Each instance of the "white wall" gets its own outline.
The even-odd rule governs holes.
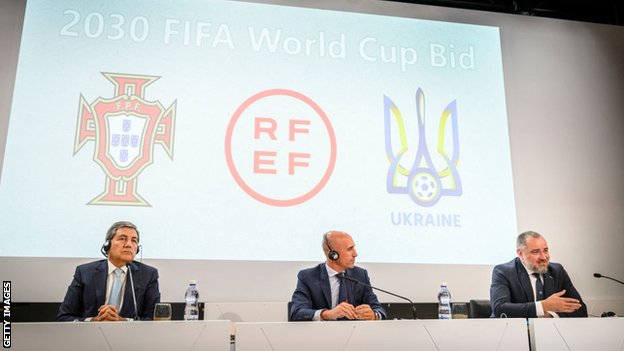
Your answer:
[[[624,27],[612,26],[376,1],[306,1],[293,2],[299,5],[407,16],[418,18],[499,26],[501,31],[513,170],[519,231],[532,229],[542,233],[548,239],[553,261],[563,263],[585,300],[624,300],[624,286],[592,277],[594,271],[624,280],[624,187],[621,181],[624,177],[624,59]],[[198,279],[203,301],[288,301],[295,286],[297,271],[316,262],[183,261],[146,259],[145,262],[159,267],[162,298],[167,301],[181,301],[187,279]],[[362,264],[370,271],[373,284],[419,301],[434,301],[439,281],[447,281],[457,302],[475,298],[489,299],[490,266],[379,264]],[[61,301],[75,266],[92,259],[56,259],[0,257],[0,278],[13,281],[13,302]],[[14,77],[23,9],[23,0],[0,1],[0,102],[0,145],[4,145]],[[3,233],[0,225],[1,240],[8,240],[21,233]],[[480,242],[473,242],[474,255],[480,255]],[[93,242],[93,255],[97,258],[100,242]],[[380,294],[380,300],[390,302],[398,300]],[[361,262],[366,262],[366,252],[359,252]],[[285,4],[293,1],[271,1]],[[4,151],[0,150],[0,166]],[[276,246],[275,250],[289,250]],[[510,259],[516,254],[509,251]]]

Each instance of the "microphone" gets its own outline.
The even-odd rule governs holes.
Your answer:
[[[346,276],[345,274],[341,273],[339,278],[345,279],[352,282],[356,284],[360,284],[366,287],[383,292],[390,295],[394,296],[407,301],[411,304],[412,310],[413,319],[416,320],[417,318],[416,308],[414,303],[409,299],[400,295],[378,288],[362,282],[354,278]]]
[[[621,281],[613,278],[611,277],[605,276],[599,273],[594,273],[593,276],[597,278],[605,278],[611,280],[612,280],[621,284],[624,284],[624,282]],[[606,311],[608,312],[603,312],[601,315],[601,317],[612,317],[617,316],[615,313],[611,311]]]
[[[624,282],[621,281],[614,278],[603,275],[599,273],[594,273],[593,276],[597,278],[605,278],[619,283],[624,285]]]
[[[127,266],[130,279],[134,308],[134,313],[135,311],[134,318],[136,321],[140,320],[138,313],[138,311],[136,299],[135,290],[133,282],[133,277],[131,271],[132,271],[130,263],[126,264],[126,266]]]

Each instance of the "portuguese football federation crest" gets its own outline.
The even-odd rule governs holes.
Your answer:
[[[99,97],[89,105],[81,93],[74,149],[74,156],[89,141],[95,141],[93,160],[101,167],[105,174],[104,191],[88,203],[92,205],[151,206],[138,193],[138,177],[143,170],[153,162],[154,145],[161,145],[170,158],[173,159],[173,148],[176,104],[175,100],[166,110],[159,101],[149,101],[145,99],[145,88],[161,77],[154,76],[102,73],[114,86],[114,96],[110,98]]]

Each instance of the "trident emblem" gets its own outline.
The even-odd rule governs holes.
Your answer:
[[[104,191],[88,203],[94,205],[150,206],[137,192],[138,175],[153,162],[154,144],[160,144],[172,160],[173,148],[176,101],[166,110],[159,101],[149,101],[145,99],[145,88],[161,77],[154,76],[133,75],[110,73],[102,73],[114,86],[114,96],[110,98],[99,97],[89,105],[81,93],[74,149],[74,156],[89,141],[95,141],[93,160],[100,165],[106,176]]]
[[[427,144],[425,134],[425,102],[423,90],[419,88],[416,94],[418,137],[416,154],[414,158],[410,157],[407,137],[404,120],[398,108],[391,99],[384,95],[385,146],[386,154],[390,163],[387,176],[387,192],[392,193],[407,193],[414,202],[421,206],[428,207],[435,205],[442,196],[460,196],[462,192],[461,180],[457,168],[459,160],[459,150],[456,101],[449,103],[440,116],[437,153],[441,156],[446,166],[442,171],[436,171]],[[446,127],[450,120],[451,127],[451,138],[452,156],[447,152],[446,135]],[[448,187],[443,187],[442,180],[448,180]],[[398,135],[392,135],[394,129]],[[411,166],[406,166],[412,159]],[[395,141],[393,146],[393,137]]]

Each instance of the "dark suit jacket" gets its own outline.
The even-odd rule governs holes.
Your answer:
[[[492,308],[492,317],[500,317],[503,313],[510,318],[516,317],[529,318],[533,318],[537,317],[533,291],[529,276],[527,272],[519,258],[516,258],[509,262],[495,266],[492,275],[492,281],[490,291],[490,297]],[[580,301],[582,306],[581,308],[571,313],[556,312],[561,317],[587,317],[587,308],[580,295],[573,285],[567,273],[562,265],[550,262],[547,273],[543,275],[545,295],[547,297],[559,291],[566,290],[564,297],[574,298]]]
[[[76,268],[73,280],[69,286],[63,302],[59,309],[57,320],[64,321],[84,320],[86,318],[97,316],[99,307],[106,303],[106,286],[108,270],[107,259],[81,265]],[[134,285],[139,319],[146,320],[152,319],[155,304],[160,301],[160,295],[158,283],[158,271],[153,267],[134,261],[130,264]],[[133,319],[135,315],[132,291],[129,275],[127,273],[122,307],[120,311],[120,316]]]
[[[321,263],[315,267],[302,270],[298,273],[298,280],[296,289],[293,294],[291,301],[291,309],[289,319],[292,321],[308,321],[312,319],[316,310],[323,309],[331,309],[331,289],[325,263]],[[347,285],[348,302],[355,306],[363,304],[367,304],[384,319],[386,318],[386,312],[381,306],[376,296],[370,287],[344,280]],[[370,281],[366,270],[358,267],[344,271],[346,275],[370,286]]]

